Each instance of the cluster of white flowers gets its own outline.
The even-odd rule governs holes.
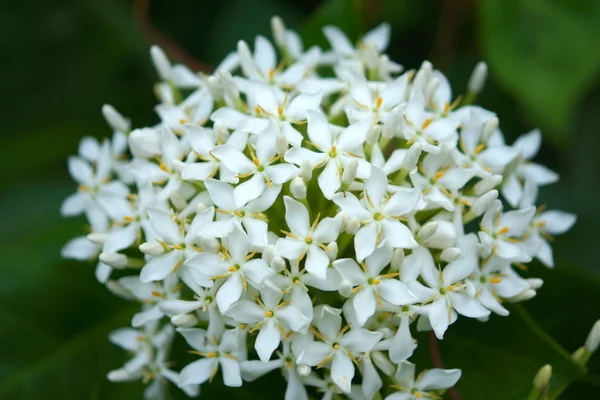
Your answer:
[[[312,390],[328,399],[340,393],[358,399],[434,399],[458,381],[461,370],[432,369],[417,375],[410,358],[417,346],[413,332],[433,330],[439,340],[459,315],[486,321],[491,312],[508,315],[503,303],[533,298],[543,281],[523,278],[518,274],[533,257],[552,267],[551,235],[563,233],[575,223],[575,216],[561,211],[545,211],[534,206],[539,186],[555,182],[559,176],[531,160],[540,148],[541,134],[535,130],[506,145],[495,113],[470,104],[484,85],[486,66],[480,62],[468,83],[465,95],[453,97],[447,78],[427,61],[417,70],[405,70],[385,55],[391,28],[385,23],[366,34],[355,46],[336,26],[323,28],[332,50],[304,49],[299,37],[276,17],[271,20],[275,45],[258,35],[252,48],[242,40],[211,75],[195,73],[182,65],[172,65],[159,47],[150,51],[161,80],[154,88],[160,103],[154,108],[161,120],[156,125],[132,130],[129,121],[107,104],[102,111],[114,134],[111,140],[82,139],[78,154],[68,160],[70,174],[79,185],[76,193],[66,199],[61,210],[65,216],[86,215],[91,233],[68,242],[62,255],[80,260],[99,259],[95,276],[114,293],[142,305],[128,327],[112,333],[109,340],[135,354],[130,361],[107,376],[114,381],[142,379],[149,384],[145,397],[160,399],[169,380],[190,395],[199,394],[199,386],[219,375],[226,385],[236,387],[279,369],[287,382],[286,400],[305,399]],[[176,333],[181,334],[199,358],[176,372],[167,367],[169,350]]]

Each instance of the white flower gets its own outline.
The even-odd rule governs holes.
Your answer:
[[[398,391],[386,397],[386,400],[426,400],[439,398],[435,391],[449,388],[455,385],[461,376],[461,370],[455,369],[448,370],[435,368],[423,372],[416,377],[415,374],[415,365],[408,362],[403,362],[399,364],[398,370],[394,377],[395,385],[391,385]]]
[[[249,239],[240,226],[236,226],[229,235],[226,246],[221,246],[221,252],[217,254],[206,252],[201,253],[186,261],[185,265],[189,267],[202,277],[203,285],[210,287],[213,281],[224,280],[216,295],[216,301],[221,313],[227,312],[234,303],[239,300],[249,283],[258,290],[265,279],[275,274],[263,259],[253,259],[254,253],[249,253],[250,243]]]
[[[337,193],[332,200],[349,216],[360,220],[362,226],[354,238],[354,242],[357,260],[361,262],[369,255],[385,240],[387,244],[395,248],[415,248],[417,244],[409,228],[401,222],[403,216],[415,210],[420,199],[420,192],[415,189],[400,189],[387,195],[388,182],[384,172],[378,168],[372,166],[370,175],[365,185],[363,200],[358,200],[351,192]]]
[[[397,279],[398,273],[381,274],[382,270],[389,265],[392,258],[392,248],[384,245],[374,251],[360,266],[353,259],[337,259],[333,264],[340,274],[342,278],[348,281],[354,286],[352,302],[360,326],[364,325],[367,319],[373,315],[378,304],[383,309],[383,301],[396,305],[403,305],[416,302],[417,298],[410,292],[404,283]]]
[[[218,146],[212,150],[212,154],[216,157],[230,170],[237,174],[239,178],[251,178],[236,186],[233,192],[235,207],[240,207],[250,201],[259,197],[266,188],[273,190],[275,185],[280,185],[290,180],[298,174],[298,168],[290,164],[284,163],[278,163],[279,159],[275,146],[275,142],[278,132],[277,126],[271,122],[259,136],[256,143],[256,150],[248,143],[247,148],[251,159],[247,158],[241,151],[229,145]]]
[[[224,384],[231,387],[238,387],[242,385],[239,361],[232,354],[239,346],[235,332],[232,330],[226,330],[219,337],[211,332],[196,328],[179,328],[178,331],[182,334],[189,345],[194,349],[193,353],[201,356],[202,358],[185,366],[180,373],[179,385],[180,387],[192,384],[200,384],[213,379],[220,367],[223,378]]]
[[[282,340],[287,337],[287,327],[295,332],[306,332],[310,321],[299,309],[292,304],[292,300],[281,301],[284,293],[278,289],[267,286],[262,292],[262,300],[257,295],[255,302],[242,300],[233,305],[227,312],[226,315],[233,318],[237,321],[243,323],[252,324],[251,332],[259,330],[255,344],[255,348],[262,362],[266,362],[270,359],[272,354],[277,348]]]
[[[363,144],[370,125],[370,121],[362,121],[351,125],[340,132],[335,132],[321,113],[309,109],[308,113],[308,136],[311,140],[310,144],[318,151],[311,151],[303,147],[296,147],[289,150],[285,155],[285,160],[300,166],[304,160],[309,160],[314,170],[315,169],[325,166],[318,179],[319,185],[323,194],[327,199],[331,199],[335,192],[339,190],[342,184],[342,172],[350,160],[355,159],[359,162],[359,177],[365,178],[368,174],[368,164],[364,163],[359,154],[352,153]]]
[[[321,340],[310,343],[298,357],[297,362],[306,364],[310,366],[323,366],[331,361],[331,378],[340,389],[346,393],[350,393],[350,387],[355,371],[353,363],[359,353],[371,351],[383,336],[380,332],[373,332],[360,328],[349,329],[348,325],[342,329],[342,319],[338,310],[326,306],[316,312],[315,323],[316,329],[311,329],[314,335]]]
[[[278,240],[275,249],[280,254],[291,261],[299,262],[306,256],[305,268],[308,272],[320,279],[326,278],[326,271],[330,263],[328,253],[327,243],[334,242],[337,238],[340,230],[339,219],[331,218],[324,218],[320,222],[318,214],[311,226],[308,211],[303,204],[287,196],[283,196],[286,209],[285,219],[291,232],[284,231],[286,237]]]

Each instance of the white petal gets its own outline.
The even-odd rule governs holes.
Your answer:
[[[379,229],[378,224],[374,222],[370,222],[365,225],[361,228],[359,230],[355,236],[354,241],[357,261],[361,262],[368,256],[372,254],[376,247],[376,241]]]
[[[415,341],[412,337],[410,331],[409,317],[402,317],[398,330],[392,341],[389,352],[389,354],[391,361],[397,364],[409,358],[413,354],[414,350],[417,346]]]
[[[311,366],[316,366],[321,363],[324,359],[328,357],[332,350],[332,348],[329,344],[321,342],[312,342],[298,355],[298,363],[302,363]]]
[[[353,298],[352,302],[357,318],[359,325],[363,326],[369,317],[371,317],[375,312],[377,304],[375,294],[373,288],[369,286],[362,288],[356,292]]]
[[[212,149],[211,153],[230,170],[238,174],[243,174],[253,170],[255,170],[255,165],[239,150],[229,145],[221,145],[223,146],[218,146]]]
[[[149,322],[158,320],[164,316],[158,305],[155,306],[138,313],[134,314],[132,318],[131,325],[136,328],[144,325]]]
[[[212,201],[219,208],[223,210],[231,211],[235,209],[233,198],[233,187],[228,183],[213,179],[207,179],[204,183]]]
[[[405,284],[400,281],[396,279],[383,279],[379,285],[377,285],[377,289],[379,292],[382,299],[392,304],[397,305],[403,305],[413,303],[418,300],[410,291]]]
[[[415,210],[421,198],[421,194],[420,190],[415,188],[411,189],[399,188],[388,200],[385,204],[382,211],[387,215],[396,216],[401,216]]]
[[[262,362],[268,362],[272,354],[279,345],[281,341],[281,334],[276,322],[273,318],[268,318],[260,330],[256,339],[255,348]]]
[[[449,293],[449,297],[453,307],[458,313],[467,317],[475,318],[479,318],[487,316],[490,314],[490,311],[486,309],[476,300],[462,293]]]
[[[255,45],[253,57],[256,64],[258,68],[263,75],[264,79],[269,77],[269,71],[276,68],[276,56],[275,51],[272,45],[265,37],[258,35],[255,40]]]
[[[320,279],[325,279],[326,275],[327,268],[329,267],[330,261],[329,257],[325,251],[318,246],[314,244],[309,246],[309,247],[305,264],[306,270]]]
[[[561,211],[554,210],[550,210],[543,213],[535,219],[540,221],[544,221],[543,230],[553,235],[563,234],[571,228],[574,224],[576,222],[577,216],[573,214]]]
[[[145,283],[148,282],[162,280],[171,274],[175,268],[175,267],[180,261],[182,255],[180,251],[172,251],[162,255],[151,259],[142,269],[140,273],[140,280]]]
[[[126,350],[133,351],[138,348],[141,344],[138,339],[140,336],[140,331],[130,328],[122,328],[112,331],[109,335],[109,341],[114,344]]]
[[[374,44],[377,48],[379,52],[382,52],[388,47],[391,34],[391,28],[389,23],[382,23],[366,33],[362,40],[363,43],[370,43]]]
[[[529,160],[533,158],[537,153],[541,145],[542,138],[541,133],[538,129],[535,129],[521,136],[514,142],[513,146],[520,151],[524,159]]]
[[[68,166],[69,172],[71,176],[77,183],[88,186],[92,186],[94,182],[94,176],[92,168],[88,162],[79,157],[73,156],[68,158]]]
[[[72,194],[65,199],[61,205],[60,212],[62,216],[73,216],[80,215],[84,211],[85,203],[85,196],[78,192]]]
[[[355,372],[353,363],[349,356],[341,351],[336,351],[333,357],[331,369],[331,377],[334,382],[342,391],[346,393],[350,393],[351,389],[351,383]]]
[[[371,124],[371,120],[367,119],[352,124],[343,130],[340,134],[337,140],[336,144],[339,150],[346,152],[351,152],[364,143],[366,136]]]
[[[288,196],[284,196],[284,202],[286,210],[285,219],[288,226],[292,233],[302,239],[309,234],[310,224],[308,211],[304,205]]]
[[[250,201],[258,198],[265,189],[266,185],[265,180],[263,174],[259,173],[255,173],[250,179],[242,183],[235,187],[234,192],[234,200],[236,208],[240,208]]]
[[[69,241],[61,250],[61,256],[64,258],[68,258],[77,260],[82,261],[86,261],[98,255],[100,250],[98,245],[89,241],[86,237],[82,236],[83,237],[77,237]]]
[[[246,216],[242,220],[242,224],[246,231],[250,240],[251,244],[258,247],[263,248],[268,244],[267,234],[268,230],[268,226],[266,222],[262,220],[255,218]]]
[[[508,227],[508,234],[513,237],[519,236],[523,236],[528,227],[532,217],[535,213],[535,207],[533,206],[528,208],[520,210],[510,211],[503,213],[500,217],[498,221],[498,228]]]
[[[305,121],[307,117],[307,110],[314,109],[318,109],[321,102],[322,96],[321,92],[313,94],[302,93],[291,100],[285,111],[286,116],[293,121]]]
[[[557,182],[559,178],[558,174],[547,168],[539,164],[533,163],[529,163],[522,165],[519,169],[525,179],[526,180],[530,180],[539,186],[546,185]]]
[[[239,300],[242,294],[244,289],[242,279],[240,273],[232,273],[223,285],[219,289],[216,296],[216,300],[220,313],[226,313],[230,309],[233,304]]]
[[[372,167],[370,176],[365,185],[365,196],[368,196],[369,202],[373,204],[374,207],[379,207],[382,203],[386,193],[388,182],[387,177],[384,172],[380,169],[376,167]]]
[[[450,311],[448,307],[447,301],[445,297],[441,297],[432,302],[428,310],[429,320],[437,338],[441,340],[444,334],[448,327],[450,320]]]
[[[182,370],[180,374],[179,386],[184,386],[192,384],[201,384],[207,381],[210,377],[215,367],[216,359],[206,358],[201,359],[191,363],[186,366]]]
[[[375,332],[360,328],[353,328],[345,334],[340,341],[340,344],[345,348],[352,351],[355,354],[367,352],[371,351],[381,339],[383,335],[379,332]]]
[[[322,151],[329,151],[332,144],[332,139],[328,121],[322,113],[314,110],[308,110],[307,115],[308,123],[307,132],[311,142],[320,147]]]
[[[341,209],[351,217],[356,218],[360,220],[368,220],[371,218],[371,214],[370,214],[356,197],[356,196],[349,192],[342,193],[337,193],[332,199]]]
[[[418,388],[424,391],[446,389],[454,386],[461,376],[461,371],[457,369],[446,370],[434,368],[425,372],[422,376],[418,383]]]
[[[162,238],[169,244],[180,244],[182,239],[179,226],[174,222],[170,213],[156,208],[149,208],[148,213],[151,224],[154,230],[159,233]]]
[[[350,55],[354,53],[354,47],[350,41],[342,31],[338,27],[328,25],[323,28],[323,32],[335,52],[344,55]]]
[[[125,249],[129,247],[136,241],[138,233],[138,225],[132,223],[124,227],[111,232],[105,242],[103,246],[103,252],[108,253],[114,253],[120,250]]]
[[[371,255],[366,258],[365,262],[368,273],[373,278],[379,275],[382,270],[389,264],[392,258],[393,252],[390,246],[381,246],[374,251]]]
[[[386,240],[388,244],[395,248],[411,249],[415,248],[419,245],[415,240],[410,229],[405,225],[399,221],[391,219],[385,219],[380,222],[384,232],[383,236]]]
[[[325,198],[329,199],[328,200],[333,198],[335,193],[340,189],[341,185],[341,177],[338,170],[338,161],[335,159],[330,159],[327,163],[325,167],[319,176],[318,181],[319,186]]]
[[[179,328],[178,332],[182,334],[187,343],[194,349],[203,352],[208,351],[209,347],[207,345],[210,341],[211,337],[208,337],[208,333],[204,329],[194,328]]]
[[[274,370],[283,366],[283,361],[278,359],[279,360],[272,360],[267,362],[263,362],[259,360],[252,360],[242,361],[240,364],[241,374],[244,381],[251,382],[261,377]]]
[[[233,305],[227,312],[226,315],[241,323],[252,324],[257,323],[264,318],[264,311],[259,305],[252,301],[242,300]]]
[[[240,112],[230,108],[224,107],[216,110],[210,117],[211,121],[223,123],[227,128],[232,129],[237,129],[248,117],[247,115]]]
[[[328,243],[336,240],[339,234],[341,220],[338,218],[330,218],[328,217],[321,220],[313,232],[312,236],[314,240],[320,243]]]
[[[286,306],[275,311],[275,316],[279,319],[285,322],[293,331],[298,332],[303,331],[307,329],[310,321],[299,309],[294,306]]]
[[[291,260],[296,260],[307,250],[308,246],[304,240],[300,240],[287,237],[278,240],[276,244],[275,251],[279,254],[284,258]]]

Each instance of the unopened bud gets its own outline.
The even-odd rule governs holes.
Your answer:
[[[487,144],[491,137],[498,127],[499,125],[499,119],[495,116],[491,118],[483,125],[480,139],[480,143],[482,143]]]
[[[541,288],[543,284],[543,280],[538,278],[528,278],[527,281],[531,289],[536,290],[540,289]]]
[[[294,177],[290,183],[290,190],[295,199],[301,200],[305,199],[307,195],[307,188],[306,184],[303,179],[299,177]]]
[[[374,364],[386,375],[392,377],[395,373],[397,368],[389,359],[389,358],[384,355],[383,352],[378,351],[370,352],[370,356]]]
[[[532,289],[528,289],[511,298],[510,297],[510,301],[515,302],[520,302],[529,300],[536,296],[537,292]]]
[[[437,226],[435,232],[428,237],[429,238],[423,240],[422,244],[430,248],[441,249],[445,249],[454,245],[456,238],[456,229],[455,225],[451,222],[447,221],[437,221]]]
[[[487,77],[487,64],[481,60],[475,67],[469,79],[467,86],[468,92],[474,93],[476,94],[480,92],[483,88],[485,81]]]
[[[470,211],[476,216],[482,215],[484,213],[491,207],[494,202],[498,197],[498,190],[491,190],[484,194],[477,199],[474,203]]]
[[[349,297],[352,293],[353,287],[350,281],[346,280],[342,280],[339,285],[338,292],[341,296],[345,297]]]
[[[279,256],[273,256],[271,260],[270,265],[275,272],[278,273],[284,270],[286,266],[285,262],[283,258]]]
[[[588,349],[584,346],[580,346],[571,356],[572,360],[578,364],[582,365],[586,365],[591,355],[591,352],[587,350]]]
[[[333,241],[335,242],[330,242],[327,246],[327,250],[326,252],[330,259],[330,261],[332,261],[336,260],[337,256],[339,250],[337,242]]]
[[[358,219],[354,218],[348,218],[345,229],[347,233],[351,235],[355,235],[358,231],[360,228],[360,222]]]
[[[238,99],[240,95],[238,87],[232,76],[230,72],[222,68],[219,72],[219,81],[225,92],[230,99],[234,100]]]
[[[397,130],[400,125],[402,117],[400,113],[401,112],[393,111],[387,117],[383,126],[381,134],[384,139],[390,139],[395,136]]]
[[[279,134],[276,138],[275,143],[275,147],[277,154],[281,156],[286,153],[289,147],[288,141],[286,139],[283,135]]]
[[[311,164],[308,160],[303,160],[300,166],[300,177],[306,182],[310,181],[312,177],[312,173],[313,169]]]
[[[108,124],[113,130],[126,133],[130,131],[130,121],[117,111],[113,106],[105,103],[102,107],[102,112],[103,116]]]
[[[311,367],[305,364],[301,364],[297,366],[297,374],[303,377],[310,375],[311,371]]]
[[[347,186],[348,186],[353,182],[356,177],[358,169],[358,162],[356,159],[352,158],[347,162],[346,166],[343,170],[342,177],[342,183]]]
[[[194,315],[190,314],[177,314],[179,315],[174,315],[170,320],[172,324],[178,327],[179,327],[189,328],[194,326],[197,324],[198,320]]]
[[[252,55],[248,45],[245,41],[241,40],[237,42],[237,51],[241,59],[252,60]]]
[[[413,85],[422,89],[425,88],[430,78],[433,68],[432,64],[428,61],[424,61],[419,69],[416,74],[413,80]]]
[[[285,26],[281,18],[277,16],[273,16],[271,19],[271,27],[273,35],[274,40],[277,46],[281,47],[285,47],[286,43],[286,31]]]
[[[157,131],[151,128],[143,128],[139,129],[136,129],[132,131],[128,138],[128,142],[131,153],[138,158],[150,158],[160,154],[161,150],[160,143],[160,137]]]
[[[450,247],[445,249],[444,249],[440,255],[441,260],[449,263],[454,261],[458,259],[462,254],[461,250],[459,248],[455,247]]]
[[[438,225],[438,221],[431,221],[422,226],[417,235],[418,240],[426,240],[430,237],[436,232]]]
[[[492,175],[491,177],[481,180],[474,185],[474,191],[477,196],[479,196],[497,187],[502,181],[502,175]]]
[[[120,369],[109,371],[107,375],[107,379],[112,382],[121,382],[130,380],[132,376],[132,374],[127,371],[123,368],[120,368]]]
[[[372,145],[376,143],[379,139],[379,136],[381,132],[381,125],[375,124],[377,125],[372,125],[369,129],[366,136],[366,142],[368,145]]]
[[[405,257],[404,250],[400,248],[395,248],[397,249],[394,249],[392,258],[390,264],[391,269],[395,271],[400,270],[404,262]]]
[[[180,193],[176,192],[170,196],[170,200],[173,205],[177,210],[181,210],[185,208],[187,205],[187,203]]]
[[[433,77],[426,85],[424,95],[425,93],[425,99],[429,99],[434,95],[440,84],[440,82],[439,78],[435,77]]]
[[[94,232],[87,235],[86,238],[91,242],[98,245],[103,245],[107,238],[108,238],[108,234],[104,233],[100,233]]]
[[[585,342],[585,348],[591,353],[595,352],[598,348],[600,344],[600,320],[597,320],[593,326]]]
[[[125,269],[128,265],[128,259],[125,255],[118,253],[100,253],[99,260],[103,263],[113,268],[118,269]]]
[[[122,284],[117,281],[111,280],[110,280],[106,282],[106,286],[108,290],[117,296],[126,300],[134,300],[135,296],[133,295],[129,289],[125,288]]]
[[[422,149],[422,145],[419,143],[414,143],[408,150],[403,159],[400,165],[400,168],[406,170],[410,171],[417,165]]]
[[[534,379],[533,384],[536,389],[543,391],[549,386],[550,380],[552,376],[552,369],[551,365],[547,364],[540,369],[537,373]]]
[[[172,70],[171,65],[166,55],[160,47],[155,45],[151,47],[151,57],[155,67],[160,77],[164,81],[169,80],[172,74]]]
[[[224,93],[224,89],[221,83],[217,77],[215,76],[210,76],[206,79],[206,83],[209,90],[214,99],[221,100],[223,97]]]
[[[139,247],[139,250],[143,253],[152,256],[157,256],[161,255],[165,252],[165,248],[157,242],[144,242],[146,243],[142,243]]]

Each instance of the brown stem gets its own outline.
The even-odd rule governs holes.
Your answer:
[[[193,70],[205,73],[209,73],[213,70],[211,66],[197,59],[189,53],[172,39],[154,26],[149,16],[150,0],[134,0],[133,7],[133,17],[143,36],[148,42],[156,44],[163,48],[168,55],[175,61],[189,66]]]
[[[430,354],[434,367],[442,369],[444,368],[444,364],[439,350],[438,341],[433,330],[429,334],[429,344]],[[448,393],[450,397],[454,400],[459,400],[461,399],[458,393],[454,387],[448,389]]]

